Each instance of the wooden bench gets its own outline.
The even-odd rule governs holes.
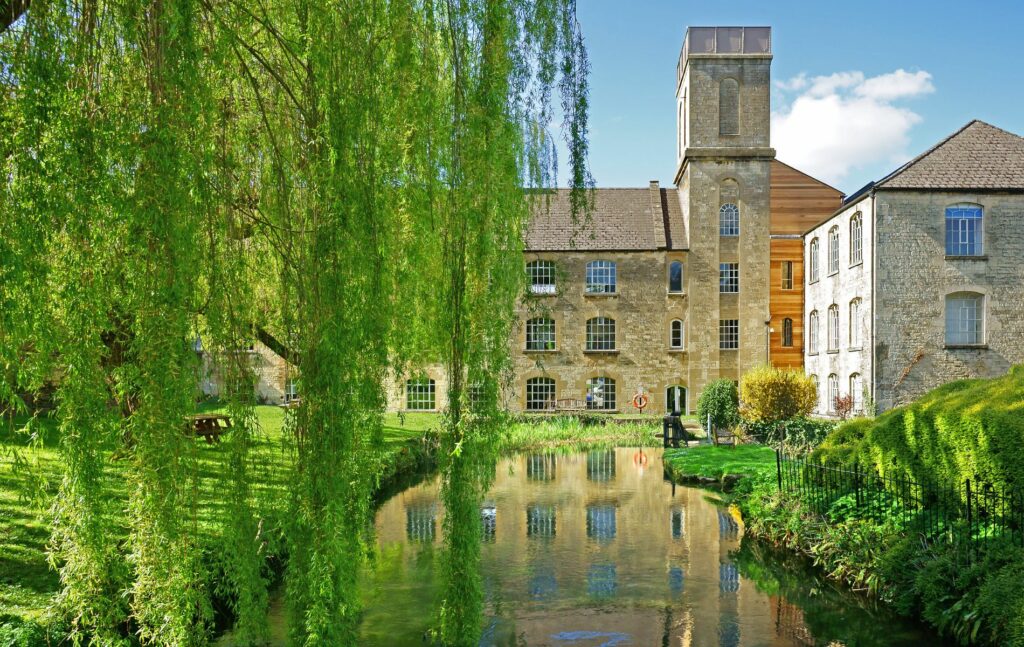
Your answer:
[[[555,402],[554,409],[558,411],[582,411],[586,410],[586,404],[585,400],[579,399],[560,399]]]
[[[188,416],[186,420],[186,427],[189,433],[197,437],[203,437],[207,443],[212,444],[220,442],[220,436],[229,431],[232,427],[231,417],[225,414],[202,413]]]
[[[736,447],[737,436],[728,428],[724,428],[714,427],[713,432],[713,441],[716,446],[729,446]]]

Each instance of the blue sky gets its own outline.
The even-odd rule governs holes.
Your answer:
[[[871,179],[877,179],[976,117],[1015,133],[1024,134],[1024,73],[1019,66],[1024,57],[1024,3],[1000,2],[949,3],[894,0],[852,3],[763,1],[578,0],[578,10],[591,61],[591,167],[598,187],[644,186],[652,178],[670,186],[674,176],[674,74],[679,51],[687,25],[770,25],[773,29],[773,142],[779,158],[850,193]]]

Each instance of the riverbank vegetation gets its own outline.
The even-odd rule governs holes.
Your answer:
[[[864,489],[857,493],[842,486],[843,480],[834,479],[825,486],[809,474],[793,473],[804,485],[780,490],[773,451],[762,447],[760,467],[733,468],[734,473],[744,474],[728,497],[741,511],[749,534],[811,558],[830,577],[881,600],[902,614],[922,619],[962,644],[1024,645],[1024,581],[1018,576],[1024,567],[1024,547],[1020,546],[1021,528],[1010,526],[970,525],[959,517],[950,518],[947,532],[935,534],[935,515],[949,514],[930,507],[934,502],[908,508],[898,490]],[[903,483],[909,480],[935,491],[964,492],[955,485],[971,478],[977,487],[1017,488],[1022,484],[1019,457],[1024,441],[1021,413],[1024,388],[1024,367],[1015,367],[1004,378],[955,382],[936,389],[915,402],[872,419],[863,418],[846,421],[825,436],[817,423],[809,425],[800,419],[770,425],[764,430],[777,447],[788,435],[772,429],[799,434],[802,442],[784,443],[786,452],[809,453],[809,459],[828,467],[863,471]],[[681,474],[712,476],[725,472],[730,448],[698,448],[671,452],[666,460]],[[1020,498],[1010,497],[1009,505],[1020,505]]]

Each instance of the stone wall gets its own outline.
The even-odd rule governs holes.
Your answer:
[[[878,238],[876,344],[875,350],[878,405],[886,409],[909,402],[931,389],[954,379],[1005,375],[1010,366],[1024,362],[1024,229],[1024,195],[1008,193],[953,193],[882,190],[875,197],[878,213]],[[944,299],[948,293],[968,290],[985,295],[985,344],[977,348],[949,348],[945,346]],[[952,259],[945,256],[945,207],[964,202],[980,204],[984,209],[984,256],[973,259]]]
[[[250,350],[239,351],[255,372],[257,380],[255,387],[257,401],[266,404],[284,404],[287,381],[297,378],[297,369],[262,343],[256,342]],[[210,397],[218,397],[223,394],[225,386],[222,372],[216,365],[209,354],[204,352],[202,359],[202,377],[200,381],[200,389],[203,394]]]
[[[863,404],[869,400],[871,377],[872,301],[873,229],[872,198],[868,195],[845,208],[807,233],[804,238],[805,305],[804,309],[805,345],[804,365],[806,374],[817,377],[819,388],[817,415],[831,415],[832,407],[828,395],[828,375],[837,375],[840,395],[854,395]],[[863,250],[863,261],[858,264],[851,264],[851,246],[850,222],[855,213],[861,213]],[[828,308],[834,304],[839,308],[839,349],[828,351]],[[833,227],[837,227],[839,234],[839,272],[830,275],[828,264],[828,234]],[[860,298],[860,346],[854,347],[850,342],[850,301]],[[819,277],[817,281],[811,281],[810,266],[811,241],[819,240]],[[810,345],[810,314],[813,310],[818,312],[818,349],[813,353]],[[854,373],[861,376],[861,384],[869,387],[868,393],[851,393],[851,377]]]

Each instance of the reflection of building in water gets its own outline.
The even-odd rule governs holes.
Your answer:
[[[602,598],[614,596],[617,588],[617,570],[615,564],[595,564],[590,566],[587,576],[587,584],[589,596]]]
[[[549,481],[554,480],[555,476],[556,459],[554,455],[550,454],[532,454],[527,456],[526,471],[528,480],[543,481]]]
[[[609,541],[615,538],[616,534],[616,511],[615,506],[611,505],[587,506],[587,537],[593,539],[600,541]]]
[[[797,606],[790,603],[780,596],[774,596],[775,606],[773,612],[775,624],[775,635],[782,638],[788,638],[793,644],[811,646],[817,644],[805,622],[803,610]]]
[[[681,539],[684,533],[685,519],[684,509],[680,508],[672,508],[670,515],[671,538],[675,540]]]
[[[527,507],[527,536],[532,537],[536,537],[551,538],[556,536],[556,510],[554,505],[532,505]]]
[[[730,514],[718,509],[719,532],[721,539],[735,539],[738,537],[739,527],[738,523],[734,517]]]
[[[496,507],[492,504],[485,504],[481,510],[482,541],[490,543],[495,541],[496,527],[497,520],[496,519]]]
[[[423,542],[433,542],[436,535],[437,508],[434,502],[419,502],[406,506],[406,535],[410,541]]]
[[[495,592],[487,613],[499,613],[524,644],[552,644],[552,636],[567,631],[620,632],[631,636],[631,644],[691,647],[735,644],[737,618],[742,618],[745,644],[772,647],[791,646],[792,639],[776,636],[774,600],[741,583],[729,553],[738,548],[741,529],[734,518],[708,500],[714,496],[700,489],[676,487],[661,481],[660,450],[651,451],[645,471],[632,461],[635,448],[608,451],[563,455],[517,456],[499,461],[481,513],[485,531],[496,539],[483,545],[481,562]],[[377,517],[377,537],[382,547],[407,542],[407,519],[443,520],[443,507],[433,511],[423,503],[439,499],[436,479],[400,494],[382,506]],[[411,549],[402,555],[411,570],[424,558]],[[429,582],[396,582],[388,584],[402,588],[435,586]],[[436,600],[435,589],[422,592],[419,599]]]
[[[615,450],[590,451],[587,456],[587,476],[588,480],[598,482],[605,482],[614,481],[616,468],[615,461]]]

